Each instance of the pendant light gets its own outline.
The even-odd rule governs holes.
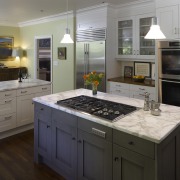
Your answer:
[[[144,38],[147,39],[165,39],[166,38],[162,31],[161,31],[160,27],[157,22],[157,17],[153,17],[152,19],[152,23],[149,31]]]
[[[63,38],[60,43],[74,43],[70,35],[70,29],[68,27],[68,0],[67,1],[67,25],[65,33]]]

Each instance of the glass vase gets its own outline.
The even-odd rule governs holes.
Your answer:
[[[97,85],[96,84],[92,84],[92,94],[95,95],[97,94]]]

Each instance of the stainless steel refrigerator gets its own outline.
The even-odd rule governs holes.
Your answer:
[[[105,68],[106,61],[105,58],[105,46],[106,48],[105,41],[105,29],[101,29],[97,30],[93,30],[85,31],[78,32],[77,39],[78,40],[76,44],[76,88],[85,88],[89,89],[93,88],[89,85],[90,86],[85,86],[84,83],[83,75],[89,73],[93,71],[95,71],[98,73],[104,73],[105,75],[106,76]],[[106,90],[106,78],[105,76],[101,83],[98,87],[98,91],[105,92]]]

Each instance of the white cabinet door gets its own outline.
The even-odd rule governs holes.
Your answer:
[[[155,59],[155,40],[144,39],[144,38],[148,32],[152,23],[152,17],[155,15],[151,13],[149,14],[148,14],[136,16],[136,48],[136,52],[137,58],[142,59]]]
[[[117,24],[117,43],[117,57],[120,58],[134,58],[136,57],[135,46],[136,45],[135,42],[135,17],[129,17],[127,18],[122,18],[118,19]]]
[[[178,22],[180,17],[178,15],[178,7],[179,9],[178,5],[176,6],[171,6],[160,8],[158,8],[156,12],[159,22],[160,27],[162,31],[165,35],[167,39],[171,39],[178,38],[179,36],[179,22]]]
[[[17,127],[20,126],[32,123],[33,121],[33,106],[32,99],[34,96],[34,94],[28,94],[30,95],[26,95],[17,97]]]

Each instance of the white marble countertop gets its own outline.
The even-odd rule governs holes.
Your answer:
[[[161,111],[161,116],[153,116],[149,111],[145,111],[142,109],[134,112],[115,122],[110,122],[106,120],[101,119],[101,118],[78,111],[63,107],[55,104],[58,100],[61,100],[77,96],[82,95],[92,96],[92,90],[78,89],[76,90],[68,91],[35,98],[33,100],[56,109],[58,109],[77,116],[84,118],[88,120],[93,121],[112,128],[131,134],[156,143],[159,143],[171,133],[180,123],[180,107],[172,106],[163,104],[162,103],[160,107]],[[101,99],[132,105],[138,107],[143,108],[144,102],[143,100],[136,99],[105,93],[98,92],[98,93],[95,97]]]
[[[32,87],[36,86],[40,86],[44,85],[51,84],[51,82],[37,79],[26,79],[26,80],[22,82],[18,82],[18,80],[4,81],[0,82],[0,91],[4,91],[18,89]]]

